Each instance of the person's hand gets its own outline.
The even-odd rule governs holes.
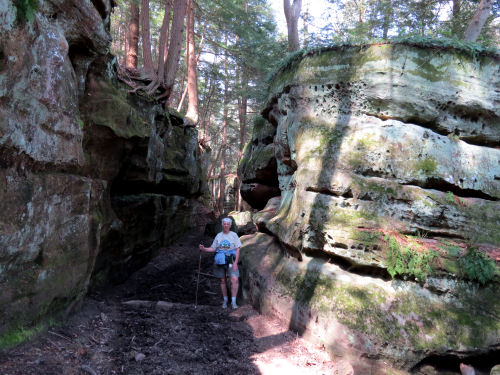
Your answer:
[[[238,266],[236,262],[234,262],[232,267],[233,271],[237,271],[238,270]]]
[[[200,250],[202,251],[206,250],[205,249],[204,245],[200,244],[199,247]]]

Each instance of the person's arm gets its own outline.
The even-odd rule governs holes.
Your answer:
[[[233,263],[233,267],[232,267],[234,271],[238,270],[238,263],[240,252],[240,247],[236,248],[236,255],[235,259]]]
[[[200,243],[199,248],[201,251],[210,252],[215,252],[215,249],[211,247],[208,247],[208,248],[201,244]]]
[[[211,252],[215,252],[217,248],[219,239],[219,234],[218,234],[213,241],[210,247],[205,247],[204,245],[200,244],[199,247],[200,251]]]

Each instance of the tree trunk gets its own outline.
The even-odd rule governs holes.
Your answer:
[[[219,212],[222,216],[224,212],[225,190],[225,167],[226,155],[227,133],[228,114],[229,98],[229,91],[228,84],[229,86],[228,71],[228,63],[227,50],[224,65],[225,76],[224,81],[224,92],[223,115],[222,142],[221,145],[221,156],[220,179],[219,191],[218,204]],[[227,36],[226,38],[226,46],[227,44]]]
[[[473,18],[469,24],[465,32],[464,37],[465,40],[475,42],[478,38],[485,23],[491,12],[493,5],[493,0],[481,0],[477,10]]]
[[[383,10],[384,11],[383,18],[383,38],[386,39],[388,38],[388,32],[393,13],[393,9],[392,0],[388,0]]]
[[[162,26],[160,31],[159,46],[159,50],[157,68],[158,78],[162,84],[164,81],[164,77],[165,65],[168,49],[168,40],[170,20],[171,10],[171,0],[165,0],[165,11]]]
[[[194,20],[194,0],[188,0],[187,22],[187,48],[186,52],[187,58],[187,65],[188,77],[187,81],[188,103],[187,113],[185,117],[188,123],[194,125],[198,123],[199,116],[198,105],[198,93],[197,70],[197,58],[195,52]]]
[[[139,27],[139,6],[135,1],[131,1],[129,9],[130,15],[127,31],[126,42],[126,60],[125,65],[129,68],[137,68],[138,54]]]
[[[460,26],[459,18],[461,10],[461,0],[453,0],[452,19],[452,24],[451,28],[452,34],[453,35],[455,36],[459,34]]]
[[[152,57],[151,52],[150,31],[149,0],[141,0],[141,11],[140,15],[141,21],[141,29],[142,45],[143,59],[144,69],[148,76],[153,77],[154,73],[154,69]]]
[[[168,56],[165,65],[165,85],[166,93],[165,97],[169,98],[173,88],[176,74],[178,69],[183,36],[184,28],[184,21],[186,13],[187,4],[187,0],[174,0],[173,18],[170,35],[170,40],[168,50]]]
[[[207,179],[209,179],[213,177],[212,175],[216,165],[220,157],[222,149],[222,147],[220,147],[218,151],[214,160],[210,166],[207,172]]]
[[[300,15],[302,0],[293,0],[293,4],[290,6],[290,0],[283,0],[284,7],[284,11],[287,24],[288,36],[288,48],[289,52],[297,51],[300,47],[298,32],[298,20]]]
[[[238,160],[241,160],[242,156],[243,149],[245,144],[246,130],[247,108],[248,99],[246,93],[248,89],[248,77],[246,72],[243,67],[241,83],[242,95],[238,99],[238,114],[240,127],[239,142],[239,149]],[[241,209],[241,205],[240,192],[241,182],[238,177],[235,182],[235,210],[240,211]]]

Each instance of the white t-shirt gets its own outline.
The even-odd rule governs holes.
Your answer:
[[[242,245],[238,236],[235,232],[230,231],[226,234],[223,232],[218,233],[215,238],[211,246],[211,247],[217,251],[223,251],[227,252],[228,251],[235,250],[242,246]]]

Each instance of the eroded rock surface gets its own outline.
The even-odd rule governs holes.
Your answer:
[[[500,331],[498,281],[498,254],[500,250],[500,95],[500,58],[496,55],[475,55],[454,49],[417,47],[399,43],[359,47],[327,48],[306,55],[279,71],[271,81],[268,100],[262,115],[275,126],[274,148],[281,200],[275,216],[264,220],[259,227],[276,237],[283,248],[299,260],[287,260],[288,271],[278,294],[295,299],[291,322],[300,331],[317,317],[327,323],[342,320],[343,309],[349,309],[348,318],[337,329],[358,339],[351,349],[371,358],[384,358],[408,370],[431,353],[459,352],[461,356],[487,352],[499,345]],[[464,283],[456,277],[465,277],[459,259],[470,245],[497,261],[494,280],[486,287]],[[409,247],[415,255],[405,271],[394,260]],[[346,278],[345,302],[328,293],[329,288],[342,294],[337,284]],[[320,258],[340,266],[342,275],[323,266],[315,267]],[[427,333],[427,325],[442,326],[443,335]],[[415,318],[415,331],[408,330],[410,318],[400,319],[402,312]],[[379,283],[395,289],[377,297]],[[337,346],[349,348],[348,341],[330,344],[333,353]],[[384,317],[366,321],[366,311]],[[428,305],[428,310],[418,310],[413,301]],[[406,282],[389,281],[393,272]],[[276,260],[275,267],[285,267],[284,260]],[[489,307],[477,311],[474,304]],[[258,266],[250,261],[250,266],[258,272]],[[315,299],[325,304],[310,303]],[[257,298],[257,304],[266,302]]]
[[[109,18],[112,1],[39,1],[33,21],[16,21],[16,7],[8,0],[2,7],[0,30],[0,209],[0,337],[6,337],[22,327],[29,329],[55,313],[68,311],[79,302],[91,284],[97,285],[111,280],[120,281],[139,266],[146,263],[159,248],[193,224],[192,215],[201,210],[196,199],[204,190],[196,131],[184,127],[182,120],[164,112],[160,105],[131,94],[116,78],[117,63],[108,53],[110,43]]]
[[[243,156],[238,167],[238,174],[242,182],[240,190],[243,199],[254,208],[258,209],[262,209],[270,198],[281,195],[278,186],[278,178],[276,166],[276,158],[274,154],[274,146],[273,141],[276,130],[270,123],[261,117],[257,117],[254,123],[253,131],[251,139],[243,151]]]

